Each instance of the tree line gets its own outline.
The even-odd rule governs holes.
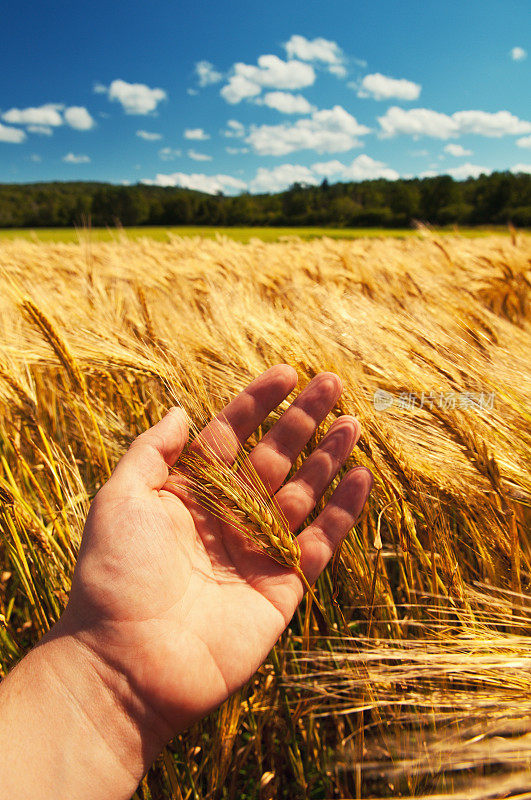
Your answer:
[[[95,226],[187,225],[254,226],[408,227],[415,219],[435,225],[491,225],[512,223],[522,227],[531,226],[531,175],[498,172],[459,182],[448,176],[390,181],[382,179],[352,183],[329,184],[326,178],[318,187],[295,184],[285,191],[273,194],[225,196],[221,193],[215,196],[180,188],[167,188],[143,185],[123,186],[92,182],[62,182],[19,184],[0,184],[0,227],[67,227],[89,223]]]

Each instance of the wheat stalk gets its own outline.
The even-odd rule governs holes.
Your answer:
[[[22,308],[29,320],[40,330],[44,337],[52,348],[66,371],[73,386],[82,392],[86,392],[86,385],[84,377],[77,363],[64,340],[59,333],[53,323],[31,299],[27,298],[22,301]]]
[[[267,490],[243,448],[239,446],[234,466],[230,466],[220,455],[219,441],[214,448],[202,441],[198,447],[189,448],[180,459],[188,483],[200,505],[222,521],[239,531],[254,547],[257,551],[268,556],[281,565],[295,572],[323,615],[328,625],[333,627],[304,574],[301,567],[301,551],[297,538],[293,534],[282,511]]]

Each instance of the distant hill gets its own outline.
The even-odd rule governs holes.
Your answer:
[[[180,188],[167,188],[143,185],[123,186],[94,182],[62,182],[19,184],[0,184],[0,227],[67,227],[89,223],[95,226],[182,225],[253,226],[407,227],[416,219],[436,225],[485,225],[513,223],[522,227],[531,227],[531,175],[499,172],[458,182],[448,176],[390,181],[381,179],[356,183],[329,183],[325,180],[318,187],[295,184],[286,191],[274,194],[226,196],[219,194],[214,196]]]

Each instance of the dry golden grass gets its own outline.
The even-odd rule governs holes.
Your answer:
[[[303,386],[317,371],[331,369],[341,375],[346,389],[333,415],[355,413],[364,430],[352,462],[367,464],[376,478],[368,508],[316,589],[321,604],[341,631],[341,612],[353,636],[330,637],[313,603],[305,602],[257,677],[217,713],[175,740],[138,790],[138,798],[331,798],[415,796],[500,797],[531,791],[531,510],[530,236],[443,239],[424,232],[407,240],[236,242],[226,239],[173,238],[167,243],[123,238],[111,243],[51,244],[24,241],[0,242],[0,669],[5,672],[58,617],[64,605],[88,504],[127,444],[178,399],[197,423],[218,409],[260,371],[283,360],[296,366]],[[375,390],[391,393],[396,402],[378,412],[373,401]],[[280,408],[254,436],[255,442],[275,420]],[[255,533],[263,544],[263,515]]]

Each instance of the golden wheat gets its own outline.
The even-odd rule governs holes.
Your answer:
[[[216,715],[175,739],[163,760],[153,768],[136,795],[143,800],[183,795],[198,800],[233,800],[238,797],[464,796],[485,797],[530,789],[522,776],[531,768],[528,729],[531,671],[528,658],[531,625],[530,304],[531,237],[524,232],[474,239],[449,236],[442,241],[423,229],[418,238],[305,242],[295,238],[270,244],[168,237],[167,241],[129,240],[122,233],[109,243],[85,245],[0,242],[0,491],[0,670],[4,674],[58,617],[65,603],[84,521],[91,500],[128,444],[177,402],[187,410],[195,433],[259,372],[280,361],[294,364],[302,387],[321,369],[339,373],[345,392],[325,424],[344,412],[358,416],[363,435],[346,468],[363,463],[376,478],[368,508],[316,588],[320,603],[332,626],[343,632],[343,617],[352,637],[329,636],[314,602],[306,601],[256,677]],[[187,450],[187,479],[199,502],[237,530],[250,545],[297,572],[299,547],[271,497],[249,467],[248,452],[277,420],[287,401],[254,433],[232,467],[219,459],[219,441],[210,452]],[[387,410],[376,409],[377,390],[393,398]],[[299,467],[317,441],[315,437],[296,462]],[[309,520],[323,508],[334,482]]]

